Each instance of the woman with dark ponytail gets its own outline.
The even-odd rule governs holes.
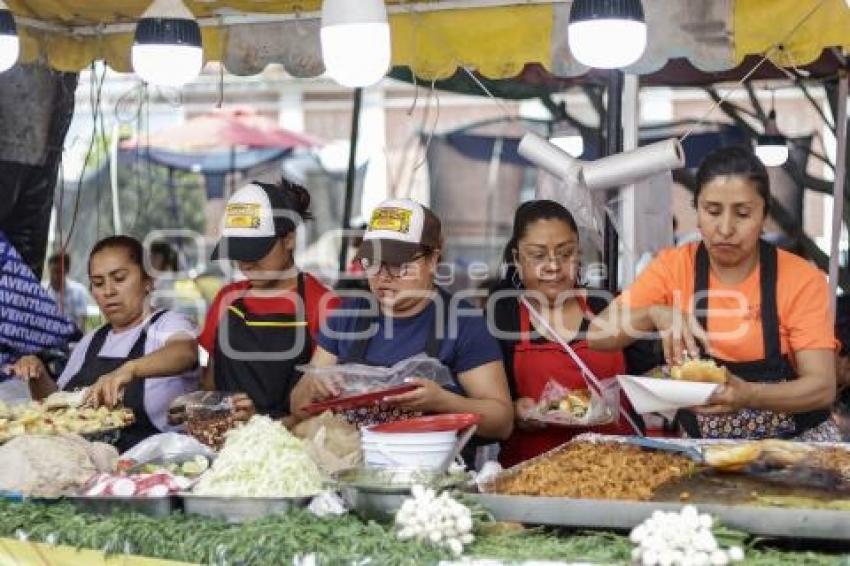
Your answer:
[[[309,194],[303,187],[283,179],[279,184],[251,183],[241,188],[231,197],[226,207],[221,239],[212,254],[214,260],[233,260],[246,279],[225,286],[213,301],[198,343],[209,353],[209,362],[205,370],[203,384],[205,389],[233,392],[238,416],[245,419],[255,412],[279,418],[289,415],[289,395],[301,375],[295,368],[310,361],[322,317],[336,305],[337,299],[316,277],[299,272],[294,260],[296,229],[303,221],[311,219]]]
[[[590,319],[607,305],[579,286],[580,249],[578,228],[571,213],[556,201],[536,200],[522,204],[516,211],[512,236],[504,252],[504,276],[492,294],[487,307],[494,311],[488,319],[496,321],[493,331],[501,344],[515,408],[516,424],[513,435],[503,444],[500,460],[503,465],[510,466],[533,457],[567,441],[576,434],[591,431],[613,434],[627,432],[619,422],[602,427],[582,428],[547,427],[528,417],[551,379],[580,397],[590,394],[588,380],[573,354],[604,384],[625,371],[622,352],[595,352],[588,350],[585,335]],[[559,342],[567,343],[573,352],[568,352]]]

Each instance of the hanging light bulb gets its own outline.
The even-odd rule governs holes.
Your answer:
[[[571,7],[568,28],[568,39],[569,49],[578,62],[594,68],[610,69],[626,67],[637,61],[645,51],[647,40],[647,30],[641,0],[574,0]]]
[[[775,98],[775,90],[772,94],[772,105],[765,128],[764,134],[758,136],[756,142],[755,153],[766,167],[778,167],[783,165],[787,160],[789,156],[789,151],[786,138],[780,132],[776,123]]]
[[[200,73],[203,63],[203,52],[200,28],[194,16],[181,0],[154,0],[142,16],[137,25],[131,55],[133,69],[142,80],[152,85],[178,88],[193,80]]]
[[[4,1],[0,0],[0,72],[4,72],[14,66],[18,59],[20,51],[20,42],[17,32],[15,20],[13,15]]]
[[[320,36],[324,64],[328,75],[341,85],[352,88],[369,86],[378,82],[384,77],[389,68],[391,57],[391,40],[386,8],[382,0],[324,0],[322,7],[322,20]]]

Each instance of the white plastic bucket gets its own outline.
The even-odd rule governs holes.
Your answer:
[[[364,458],[367,466],[372,467],[395,468],[413,468],[434,469],[439,467],[454,448],[454,443],[441,446],[432,446],[427,448],[403,447],[391,447],[383,445],[364,447]]]
[[[416,445],[433,443],[454,442],[457,437],[456,431],[425,432],[417,433],[386,433],[370,431],[369,428],[364,428],[361,432],[361,438],[363,442],[368,441],[381,442],[387,444],[406,445]]]

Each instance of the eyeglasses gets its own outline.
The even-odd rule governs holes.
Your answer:
[[[569,250],[549,252],[536,251],[530,253],[519,250],[518,253],[524,260],[534,265],[538,266],[547,264],[553,261],[562,265],[578,261],[579,257],[579,250]]]
[[[391,264],[383,261],[379,262],[374,262],[368,258],[361,258],[358,260],[365,273],[370,277],[374,277],[380,274],[383,268],[392,277],[397,278],[407,276],[413,273],[416,267],[415,262],[431,254],[426,252],[415,255],[407,262],[399,264]]]

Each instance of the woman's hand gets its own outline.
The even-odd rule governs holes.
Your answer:
[[[409,378],[405,382],[419,386],[412,391],[405,393],[388,397],[384,401],[389,404],[411,411],[426,412],[440,412],[446,398],[450,393],[432,380],[421,378]]]
[[[43,362],[36,355],[26,355],[18,359],[16,363],[9,367],[9,372],[24,382],[29,382],[30,380],[39,381],[50,376]]]
[[[533,399],[527,397],[523,397],[516,400],[514,404],[516,422],[518,429],[530,431],[539,430],[546,428],[545,424],[529,418],[532,411],[536,408],[537,404]]]
[[[255,407],[251,398],[246,393],[234,393],[230,398],[233,408],[233,415],[235,420],[239,422],[247,422],[255,413]]]
[[[339,397],[345,388],[342,378],[339,376],[320,375],[307,373],[304,377],[308,380],[308,384],[311,402],[318,402],[337,397]]]
[[[101,376],[93,385],[89,387],[84,403],[89,403],[97,406],[104,405],[108,407],[114,407],[122,402],[125,388],[136,378],[133,362],[131,361],[123,364],[115,370]]]
[[[707,405],[694,408],[694,411],[701,414],[717,414],[735,412],[743,408],[749,407],[754,394],[754,389],[758,384],[748,382],[727,372],[727,382],[718,386],[709,398]]]
[[[695,317],[691,314],[672,307],[658,305],[650,308],[649,315],[655,329],[660,333],[661,337],[665,360],[670,365],[676,365],[682,363],[686,356],[698,358],[700,354],[697,344],[697,338],[705,344],[704,333]]]

